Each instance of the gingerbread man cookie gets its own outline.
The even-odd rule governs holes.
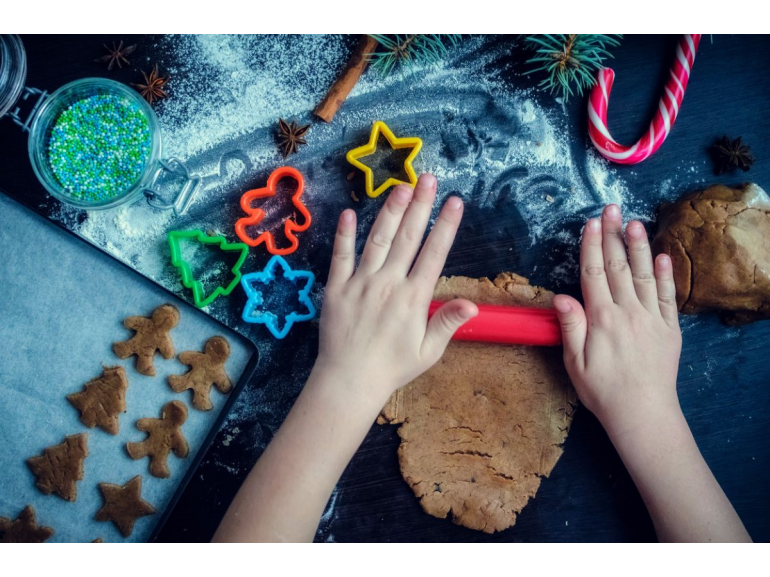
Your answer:
[[[123,486],[109,483],[102,483],[98,485],[103,497],[104,504],[95,515],[95,521],[112,521],[124,537],[130,537],[137,519],[155,513],[155,508],[149,503],[141,498],[142,481],[141,476],[136,476]]]
[[[39,527],[36,522],[35,511],[31,505],[27,505],[21,512],[15,520],[11,520],[5,517],[0,517],[0,543],[43,543],[53,535],[54,531],[49,527]]]
[[[181,425],[187,420],[187,408],[182,402],[172,401],[163,406],[160,419],[146,418],[137,421],[136,426],[139,430],[148,433],[148,437],[142,442],[129,442],[126,446],[129,455],[135,460],[150,456],[150,473],[154,476],[162,478],[170,477],[170,472],[167,462],[169,452],[173,451],[175,455],[181,458],[185,458],[189,452],[188,444],[181,431]]]
[[[232,389],[232,384],[224,368],[225,363],[230,355],[230,347],[228,342],[224,337],[216,336],[209,339],[204,348],[204,352],[188,351],[182,352],[179,356],[180,362],[191,367],[189,371],[182,375],[170,375],[168,381],[172,389],[178,393],[188,389],[193,390],[193,399],[192,403],[195,408],[206,411],[212,409],[213,405],[210,399],[210,392],[213,384],[224,395]]]
[[[83,467],[85,458],[88,454],[87,441],[87,434],[82,434],[67,436],[63,443],[46,448],[41,455],[27,459],[27,464],[37,478],[36,485],[44,494],[49,495],[55,493],[67,501],[77,501],[77,491],[76,482],[83,479],[84,471]]]
[[[166,304],[159,307],[153,312],[151,317],[132,316],[125,319],[123,324],[127,328],[137,332],[130,340],[113,343],[113,350],[119,358],[124,359],[136,354],[136,370],[144,375],[153,376],[157,373],[154,364],[154,357],[157,350],[165,360],[174,357],[174,346],[169,333],[179,322],[180,316],[178,309],[171,305]]]
[[[80,421],[90,428],[96,426],[108,433],[115,435],[119,432],[119,414],[126,412],[126,391],[128,384],[125,369],[119,367],[105,367],[101,376],[86,383],[83,391],[68,395],[67,399],[81,414]]]

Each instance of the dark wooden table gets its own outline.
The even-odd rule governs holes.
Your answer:
[[[396,428],[375,425],[346,471],[318,532],[318,540],[353,541],[647,541],[656,538],[641,499],[598,422],[583,408],[577,414],[562,457],[549,479],[544,480],[536,499],[525,508],[514,527],[492,537],[425,515],[398,471]],[[749,36],[704,37],[681,113],[662,151],[638,166],[617,168],[634,195],[650,205],[713,182],[736,184],[748,179],[770,188],[770,61],[762,56],[770,47],[769,37]],[[763,322],[739,328],[726,328],[711,314],[686,322],[679,380],[680,400],[703,454],[755,540],[770,541],[770,447],[764,429],[770,425],[770,366],[765,365],[770,323]],[[317,345],[317,326],[309,325],[296,330],[282,343],[258,342],[275,362],[263,365],[239,401],[259,406],[246,417],[221,432],[161,535],[165,541],[208,540],[242,480],[284,418],[311,367]],[[446,269],[447,273],[486,277],[502,270],[514,270],[544,284],[548,273],[537,262],[554,262],[548,240],[530,248],[525,226],[515,204],[502,202],[493,207],[501,226],[489,227],[489,212],[470,206]],[[617,73],[609,120],[613,134],[620,142],[633,142],[649,123],[673,58],[677,36],[637,36],[624,39],[611,64]],[[103,67],[92,62],[110,36],[25,36],[29,64],[28,85],[50,90],[84,76],[108,76]],[[51,204],[32,173],[26,151],[26,138],[8,118],[0,121],[0,189],[48,217]],[[720,135],[743,136],[758,159],[750,173],[715,177],[705,149]],[[323,282],[335,215],[350,203],[347,193],[318,200],[314,208],[321,242],[306,257],[314,262]],[[577,155],[587,149],[585,101],[576,97],[566,106],[576,138]],[[534,86],[537,79],[520,76],[527,69],[520,51],[512,50],[510,58],[490,64],[505,69],[518,86]],[[136,61],[155,56],[149,39],[125,37],[127,43],[141,42]],[[108,75],[126,83],[137,79],[135,66]],[[662,190],[659,185],[667,174],[679,174],[674,186]],[[510,38],[495,38],[486,43],[489,48],[514,41]],[[557,289],[578,294],[577,280]],[[689,173],[681,177],[681,167],[687,163]],[[342,178],[348,169],[335,168]]]

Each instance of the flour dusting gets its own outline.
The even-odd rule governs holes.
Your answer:
[[[314,119],[311,112],[345,64],[351,50],[351,39],[338,36],[204,36],[168,36],[157,43],[172,78],[168,99],[157,105],[165,157],[177,157],[202,179],[201,192],[187,215],[176,219],[171,212],[152,209],[142,199],[129,207],[85,214],[63,207],[53,216],[79,234],[152,279],[189,300],[169,259],[166,235],[169,230],[199,228],[235,239],[233,224],[242,214],[238,202],[243,191],[263,185],[272,170],[286,163],[299,169],[306,177],[305,199],[313,215],[314,226],[300,237],[300,249],[289,258],[293,267],[310,270],[324,280],[335,221],[343,208],[356,208],[360,221],[359,248],[385,197],[366,199],[345,160],[345,152],[366,142],[373,120],[384,120],[397,136],[419,136],[425,143],[415,162],[415,170],[432,172],[439,178],[439,205],[450,193],[464,197],[468,227],[455,245],[471,246],[476,235],[502,247],[501,266],[538,243],[547,243],[548,255],[543,262],[527,264],[521,274],[541,274],[552,288],[574,285],[578,275],[577,246],[582,223],[609,202],[622,205],[626,217],[650,221],[654,207],[638,200],[623,180],[623,172],[594,153],[584,131],[548,93],[518,86],[501,64],[513,46],[483,37],[469,37],[438,66],[422,68],[409,75],[383,78],[374,71],[366,71],[335,118],[329,125]],[[264,446],[281,421],[304,382],[313,360],[317,324],[296,328],[305,338],[277,342],[260,327],[241,322],[242,295],[237,291],[228,298],[219,298],[205,310],[253,340],[260,350],[260,367],[254,381],[243,391],[225,424],[224,443],[255,451]],[[312,125],[301,151],[285,162],[276,150],[275,133],[278,117]],[[269,256],[261,249],[252,249],[242,271],[261,270]],[[680,180],[689,176],[689,166],[661,185],[661,194],[674,194]],[[291,347],[292,369],[278,373],[270,369],[284,358]],[[171,198],[177,185],[172,179],[163,185],[163,195]],[[495,222],[497,214],[519,214],[515,222]],[[312,296],[316,305],[322,305],[323,287],[320,281]],[[238,467],[220,462],[218,466],[237,474]],[[277,214],[274,221],[279,223],[287,216]],[[524,241],[513,245],[513,234]],[[353,191],[361,201],[350,200]]]
[[[461,193],[470,205],[493,206],[503,193],[510,195],[529,228],[530,244],[559,237],[565,223],[596,213],[604,203],[613,202],[629,208],[630,216],[649,219],[649,214],[639,213],[625,184],[606,161],[589,149],[582,160],[576,157],[575,129],[563,109],[542,107],[537,98],[551,101],[549,96],[518,89],[497,79],[496,71],[479,72],[500,56],[501,47],[470,59],[482,46],[483,38],[469,38],[442,65],[417,71],[413,76],[384,78],[371,71],[366,72],[332,124],[315,123],[308,136],[309,146],[293,159],[307,166],[333,160],[345,171],[344,151],[360,144],[373,120],[385,119],[394,130],[420,136],[427,142],[418,158],[418,169],[436,173],[442,193]],[[158,106],[166,155],[178,157],[204,178],[204,188],[195,206],[212,218],[208,224],[229,234],[237,212],[238,183],[256,172],[263,174],[282,163],[276,151],[273,131],[278,117],[311,120],[309,113],[344,64],[350,49],[340,36],[255,37],[243,36],[180,36],[165,37],[156,47],[170,56],[171,98]],[[92,212],[77,229],[80,234],[163,285],[178,289],[163,246],[165,233],[176,224],[170,213],[156,210],[141,202],[114,211]],[[348,185],[337,179],[321,193],[327,196]],[[360,215],[363,226],[372,221],[377,212],[369,210]],[[565,243],[575,242],[574,234],[561,237]],[[473,195],[484,182],[483,195]]]

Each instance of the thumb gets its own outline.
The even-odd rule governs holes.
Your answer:
[[[447,302],[437,310],[429,320],[426,333],[421,350],[426,356],[436,360],[440,358],[454,333],[466,322],[478,314],[478,307],[470,301],[463,299],[455,299]]]
[[[587,333],[587,327],[586,316],[583,308],[577,300],[572,297],[565,295],[556,295],[553,301],[554,308],[556,309],[561,328],[562,337],[565,361],[572,363],[579,359],[583,359]]]

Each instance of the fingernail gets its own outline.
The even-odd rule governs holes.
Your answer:
[[[448,208],[452,210],[458,210],[462,207],[463,203],[461,199],[458,197],[450,197],[452,198],[448,199],[447,204]]]
[[[662,255],[658,257],[658,262],[661,267],[667,268],[671,265],[671,261],[669,256],[667,255]]]
[[[437,185],[436,177],[429,173],[426,173],[420,176],[420,180],[421,180],[423,185],[431,188],[435,189]]]
[[[638,239],[642,237],[643,229],[642,225],[637,223],[630,223],[626,228],[627,234],[633,238]]]
[[[352,222],[353,218],[353,211],[351,210],[346,210],[342,212],[341,218],[343,222],[348,223]]]
[[[567,313],[571,311],[571,307],[569,302],[565,299],[555,299],[553,303],[557,311],[563,314]]]
[[[408,202],[410,199],[412,194],[412,190],[406,186],[399,186],[395,188],[394,193],[396,197],[396,200],[404,202]]]
[[[620,217],[620,207],[615,204],[611,204],[606,207],[604,212],[605,216],[609,217],[614,219]]]
[[[597,219],[589,219],[586,226],[590,231],[595,232],[599,232],[601,229],[601,224],[599,220]]]
[[[474,306],[466,306],[462,307],[459,311],[460,317],[466,321],[472,318],[478,314],[478,311],[474,304]]]

